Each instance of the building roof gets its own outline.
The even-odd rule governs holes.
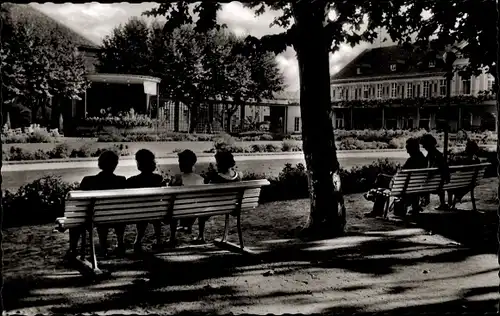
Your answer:
[[[407,75],[415,73],[435,73],[444,71],[444,62],[442,58],[442,52],[434,51],[430,50],[424,53],[416,51],[416,46],[411,45],[408,48],[396,45],[391,46],[379,47],[365,50],[356,57],[336,74],[331,77],[333,82],[342,80],[359,78],[387,76],[402,75]],[[434,67],[429,66],[430,61],[434,61]],[[395,65],[395,71],[391,70],[391,65]]]
[[[121,74],[100,73],[98,74],[91,74],[87,75],[87,79],[93,82],[98,82],[118,84],[142,84],[145,82],[161,83],[161,79],[156,77],[139,75]]]
[[[9,12],[13,22],[27,21],[38,28],[42,28],[43,32],[47,32],[48,35],[50,31],[56,30],[63,36],[80,48],[94,49],[98,49],[99,45],[71,28],[59,22],[40,11],[30,5],[26,4],[2,3],[2,7]]]

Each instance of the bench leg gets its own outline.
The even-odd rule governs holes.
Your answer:
[[[241,216],[240,212],[238,212],[237,217],[237,228],[239,240],[240,245],[241,249],[244,249],[243,237],[242,233],[241,224]]]
[[[475,212],[479,212],[477,210],[475,198],[474,191],[474,189],[471,189],[470,196],[471,194],[471,200],[473,208],[474,213]]]
[[[93,231],[94,229],[94,225],[91,225],[89,234],[90,236],[90,243],[91,251],[92,269],[95,273],[99,273],[100,271],[97,265],[97,261],[95,248],[95,244]]]
[[[85,260],[86,247],[87,235],[87,229],[85,228],[84,227],[81,231],[81,243],[80,254],[80,258],[81,260]]]
[[[230,216],[231,215],[227,214],[225,216],[225,223],[223,237],[222,236],[221,242],[225,242],[229,232],[229,222]]]
[[[168,242],[169,246],[174,248],[177,242],[176,237],[176,235],[178,224],[179,219],[170,219],[170,238]]]
[[[390,206],[391,197],[388,197],[386,203],[384,211],[384,215],[383,218],[386,219],[388,218],[388,213]]]

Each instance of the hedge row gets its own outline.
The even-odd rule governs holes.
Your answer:
[[[402,148],[401,144],[411,137],[419,137],[426,133],[424,130],[336,130],[335,135],[336,141],[340,143],[341,149],[396,148]],[[174,141],[214,141],[228,135],[178,133],[171,132],[165,133],[157,133],[153,128],[149,132],[141,131],[134,131],[128,132],[124,130],[111,131],[104,135],[93,135],[98,138],[98,142],[152,142],[161,141],[165,142]],[[29,133],[22,133],[13,130],[7,131],[2,134],[2,142],[7,144],[12,143],[47,143],[59,141],[60,137],[42,129]],[[272,134],[259,131],[250,131],[233,135],[233,138],[238,141],[268,141],[301,140],[301,135]],[[497,141],[497,135],[492,132],[485,132],[481,133],[470,133],[467,135],[458,135],[456,141],[461,142],[467,137],[483,144],[494,143]],[[444,137],[443,133],[432,133],[442,142]]]
[[[30,150],[23,148],[13,146],[7,151],[2,149],[2,159],[5,161],[15,161],[38,160],[60,159],[71,158],[77,158],[98,157],[103,151],[108,150],[115,151],[118,155],[123,156],[129,155],[128,146],[121,144],[117,145],[117,144],[103,148],[92,149],[91,144],[86,144],[76,149],[71,149],[67,143],[61,143],[51,150],[44,150],[40,149],[36,150]]]

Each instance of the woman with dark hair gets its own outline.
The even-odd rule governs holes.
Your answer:
[[[150,151],[146,149],[141,149],[135,154],[137,168],[140,172],[140,174],[130,177],[127,181],[127,188],[138,188],[161,187],[167,185],[161,175],[155,173],[156,167],[155,155]],[[143,222],[136,225],[137,232],[136,239],[134,243],[134,251],[139,253],[143,251],[142,246],[142,242],[149,222]],[[160,249],[162,245],[162,236],[161,231],[162,225],[161,221],[154,221],[153,224],[156,240],[156,244],[153,244],[153,249]]]
[[[175,175],[171,183],[171,186],[192,185],[197,185],[204,184],[204,178],[198,174],[194,173],[194,167],[197,161],[196,155],[193,151],[186,149],[178,154],[178,159],[180,174]]]
[[[174,176],[169,186],[181,186],[200,185],[204,185],[204,178],[198,174],[194,173],[194,167],[197,161],[196,155],[193,151],[186,149],[178,154],[178,158],[179,168],[181,173]],[[183,231],[187,233],[191,233],[192,229],[195,219],[184,219],[180,221],[180,227]],[[177,221],[171,223],[171,233],[170,244],[175,245],[175,232],[177,229]]]
[[[422,136],[420,143],[428,153],[426,157],[428,162],[428,168],[437,168],[441,174],[444,183],[449,183],[450,179],[450,174],[448,164],[443,155],[437,148],[437,140],[430,134],[426,134]],[[448,209],[445,199],[445,192],[443,191],[438,193],[440,204],[435,210],[444,210]],[[425,198],[428,199],[428,196]]]
[[[210,184],[214,184],[236,182],[242,181],[243,176],[242,176],[241,172],[234,170],[235,164],[236,166],[233,154],[227,151],[220,151],[215,154],[216,166],[216,171],[209,172],[205,179],[205,183]],[[199,231],[199,235],[195,241],[195,243],[201,244],[205,243],[204,233],[206,221],[211,217],[204,217],[202,218],[198,218]]]
[[[87,176],[82,179],[80,186],[80,190],[99,190],[122,189],[126,187],[126,177],[113,174],[119,162],[119,157],[114,151],[103,151],[98,159],[98,166],[101,172],[93,176]],[[78,228],[69,229],[70,243],[70,248],[67,254],[67,258],[71,258],[76,257],[78,241],[85,231]],[[101,225],[97,227],[102,256],[107,256],[107,238],[109,229],[109,225]],[[122,252],[125,248],[123,242],[124,227],[121,225],[115,225],[115,230],[118,240],[117,251]]]
[[[466,147],[464,152],[464,156],[459,158],[456,162],[461,165],[468,165],[479,164],[480,160],[477,155],[480,149],[477,143],[472,140],[467,140]],[[448,190],[448,203],[451,208],[455,208],[455,205],[457,202],[460,203],[462,199],[469,191],[468,189],[457,189],[453,190]]]

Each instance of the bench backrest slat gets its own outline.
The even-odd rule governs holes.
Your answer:
[[[435,192],[441,189],[445,190],[461,188],[470,188],[477,185],[479,181],[484,175],[487,166],[489,166],[489,163],[482,163],[482,164],[459,166],[450,166],[450,182],[446,184],[442,183],[441,175],[437,168],[418,169],[408,170],[402,170],[393,177],[391,188],[391,196],[399,196],[407,194],[422,193],[430,193]]]
[[[87,222],[89,218],[87,213],[92,199],[95,199],[94,210],[94,221],[95,225],[113,223],[132,223],[142,221],[162,220],[169,216],[180,218],[217,215],[230,213],[236,210],[241,202],[241,209],[255,208],[258,204],[259,197],[262,186],[269,184],[268,180],[254,180],[236,183],[198,186],[172,187],[92,191],[73,191],[68,194],[65,206],[65,227],[69,228],[81,225]],[[173,212],[168,214],[169,209]],[[172,200],[174,204],[171,208]]]

